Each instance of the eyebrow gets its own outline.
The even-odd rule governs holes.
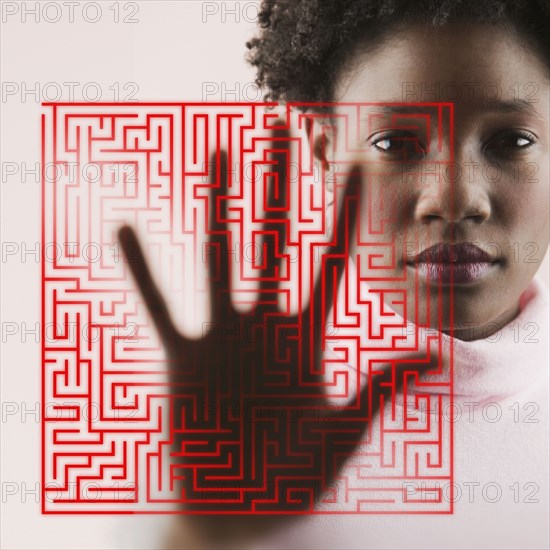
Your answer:
[[[482,104],[485,110],[502,113],[504,114],[509,113],[514,113],[518,112],[533,115],[539,115],[538,110],[534,107],[533,102],[521,99],[513,99],[515,100],[504,101],[500,100],[496,101],[486,101]]]
[[[513,113],[522,113],[536,116],[540,116],[539,112],[535,107],[532,102],[522,99],[516,99],[512,100],[504,100],[484,101],[480,103],[484,111],[506,114]],[[440,106],[448,107],[450,104],[446,102],[442,104],[432,103],[426,103],[426,105],[413,104],[409,105],[405,103],[392,105],[377,105],[376,110],[383,114],[419,114],[426,113],[426,109],[434,109]]]

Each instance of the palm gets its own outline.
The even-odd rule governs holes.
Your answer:
[[[227,170],[225,153],[211,164],[216,165],[209,219],[211,253],[209,264],[211,283],[211,331],[200,340],[192,340],[178,333],[171,320],[166,306],[151,277],[134,232],[128,227],[121,229],[120,238],[134,275],[167,352],[172,388],[171,405],[175,474],[182,482],[182,497],[190,511],[287,512],[311,510],[315,501],[338,474],[345,461],[356,449],[371,418],[379,409],[383,395],[393,390],[387,379],[367,388],[348,407],[332,408],[323,394],[321,334],[348,256],[348,246],[356,226],[361,177],[358,168],[350,171],[332,247],[327,254],[309,306],[293,316],[281,311],[278,305],[278,268],[284,255],[288,221],[277,207],[285,204],[285,167],[288,161],[285,132],[280,129],[274,136],[279,185],[271,189],[267,208],[277,213],[264,223],[264,243],[270,257],[265,258],[257,303],[249,313],[240,313],[233,307],[230,295],[230,273],[226,222]],[[394,388],[402,377],[396,375]]]

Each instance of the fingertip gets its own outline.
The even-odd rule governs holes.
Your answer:
[[[290,136],[290,131],[287,123],[282,119],[276,119],[273,124],[272,131],[273,137],[280,138],[285,138]]]
[[[287,124],[284,119],[280,118],[278,118],[274,121],[273,126],[273,128],[277,129],[286,128],[287,126]]]
[[[135,234],[133,230],[130,226],[126,225],[123,225],[118,231],[118,237],[121,242],[121,243],[125,244],[129,242],[130,240],[135,239]]]
[[[350,181],[350,187],[352,188],[352,192],[356,192],[359,190],[362,179],[362,168],[360,164],[355,164],[352,169]]]
[[[136,234],[133,228],[128,225],[124,225],[119,229],[118,234],[119,239],[126,261],[130,264],[140,264],[143,260],[143,254]]]

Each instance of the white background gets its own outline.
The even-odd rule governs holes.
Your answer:
[[[133,98],[142,101],[259,101],[253,85],[254,71],[245,62],[245,43],[255,32],[256,2],[210,2],[184,0],[180,1],[118,2],[118,24],[114,1],[100,1],[101,16],[91,1],[74,5],[73,22],[66,2],[2,2],[1,49],[1,77],[3,84],[1,111],[2,200],[1,211],[2,243],[15,243],[18,253],[2,259],[2,323],[24,323],[32,329],[40,319],[40,263],[36,251],[40,239],[41,201],[39,175],[31,173],[22,178],[23,163],[32,171],[40,158],[40,138],[41,102],[54,99],[84,101],[94,96],[97,86],[84,86],[97,82],[104,101],[123,100],[128,92],[137,90]],[[40,478],[40,345],[30,333],[24,342],[21,333],[11,336],[2,335],[1,397],[3,408],[1,446],[2,510],[1,516],[2,548],[149,548],[155,545],[167,518],[140,516],[42,516],[40,510],[38,485]],[[543,268],[544,278],[548,280],[548,258]],[[73,96],[69,95],[70,86],[63,83],[75,83]],[[54,97],[60,87],[64,93],[61,98]],[[8,174],[15,164],[19,173]],[[30,252],[21,256],[23,247]],[[129,17],[136,22],[123,22]],[[38,15],[29,12],[38,8]]]

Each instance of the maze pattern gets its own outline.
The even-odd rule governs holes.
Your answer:
[[[43,451],[43,512],[48,513],[150,512],[333,513],[447,513],[453,509],[434,486],[452,482],[452,427],[441,411],[452,402],[452,364],[423,385],[413,374],[404,379],[402,393],[395,378],[388,383],[390,395],[380,416],[361,411],[353,419],[369,423],[360,444],[341,470],[334,463],[328,484],[314,454],[335,438],[346,459],[345,430],[323,420],[324,409],[293,418],[293,407],[236,410],[226,391],[227,408],[174,388],[167,373],[170,365],[116,235],[123,224],[137,229],[154,277],[165,294],[173,318],[181,331],[200,338],[212,327],[207,311],[210,286],[207,265],[217,253],[208,242],[213,180],[212,153],[228,152],[228,196],[220,198],[226,205],[234,306],[242,312],[253,307],[262,276],[264,221],[282,214],[290,219],[284,258],[272,276],[280,309],[284,316],[304,307],[296,290],[307,296],[330,240],[326,182],[330,177],[342,189],[351,169],[350,158],[337,159],[331,172],[315,161],[310,141],[331,131],[331,114],[321,118],[299,108],[304,105],[146,103],[142,104],[48,104],[42,117],[43,213],[42,311]],[[324,397],[333,405],[345,408],[357,403],[359,389],[374,383],[383,363],[395,366],[413,352],[438,355],[442,348],[436,332],[414,330],[387,304],[404,305],[404,292],[389,291],[382,284],[398,250],[393,242],[379,243],[380,226],[362,223],[358,247],[373,251],[367,274],[348,265],[322,337],[325,353],[316,388],[291,387],[284,356],[275,386],[289,397]],[[431,104],[411,115],[409,123],[423,126],[427,135],[441,135],[445,117],[453,117],[448,105]],[[241,453],[244,436],[234,426],[261,433],[252,476]],[[358,131],[367,103],[340,106],[350,140]],[[285,186],[288,192],[284,203],[267,208],[267,197],[272,186]],[[284,144],[271,140],[277,119],[290,131]],[[192,434],[193,421],[218,417],[218,428],[204,427]],[[277,170],[279,162],[286,162],[285,182]],[[297,448],[289,445],[290,433],[295,435]]]

